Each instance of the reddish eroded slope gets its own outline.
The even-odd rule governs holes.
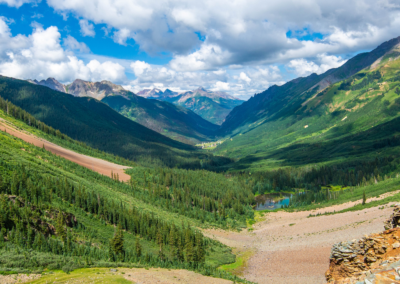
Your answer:
[[[77,153],[71,150],[66,149],[48,141],[44,139],[34,136],[34,135],[17,130],[13,127],[5,123],[5,120],[0,118],[0,130],[5,131],[9,134],[14,136],[38,147],[45,147],[45,149],[59,156],[104,175],[111,177],[111,173],[118,174],[120,181],[128,181],[131,177],[123,171],[128,168],[130,167],[115,164],[107,161]]]

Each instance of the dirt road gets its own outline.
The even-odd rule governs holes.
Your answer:
[[[249,260],[242,276],[248,280],[263,284],[278,283],[299,284],[326,283],[324,275],[329,266],[329,258],[332,245],[338,242],[361,238],[366,234],[381,232],[383,228],[383,221],[388,218],[393,209],[387,206],[382,210],[377,207],[358,211],[339,214],[307,218],[310,213],[312,214],[337,211],[354,206],[355,201],[344,204],[318,210],[291,213],[280,211],[282,212],[265,213],[265,220],[255,224],[253,232],[244,231],[239,233],[216,230],[207,230],[206,234],[217,239],[226,244],[239,250],[251,250],[255,252]],[[383,198],[394,193],[389,193],[379,198]]]
[[[0,118],[0,130],[12,135],[38,147],[45,147],[45,149],[59,156],[104,175],[111,177],[111,173],[118,174],[120,181],[128,181],[131,177],[123,171],[128,168],[129,167],[116,164],[100,159],[92,157],[77,153],[71,150],[66,149],[48,141],[44,139],[35,136],[27,132],[22,131],[17,129],[10,124],[5,121],[4,119]]]

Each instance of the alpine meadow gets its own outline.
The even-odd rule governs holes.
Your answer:
[[[137,1],[0,0],[0,283],[180,283],[223,284],[236,283],[357,284],[400,283],[400,21],[400,5],[395,1],[289,1],[166,1],[158,3]]]

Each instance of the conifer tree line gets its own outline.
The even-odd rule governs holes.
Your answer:
[[[393,156],[386,156],[367,161],[356,161],[332,165],[296,168],[289,168],[279,169],[275,171],[249,173],[243,173],[242,176],[247,177],[253,185],[253,192],[261,194],[265,193],[282,192],[296,192],[290,196],[289,205],[283,207],[296,207],[309,205],[313,203],[319,203],[331,200],[335,200],[347,190],[352,190],[356,187],[362,187],[372,185],[389,178],[393,178],[398,177],[399,173],[400,158]],[[332,186],[339,186],[343,189],[336,191],[330,191]]]
[[[369,86],[374,83],[374,80],[379,80],[383,77],[381,73],[378,69],[377,71],[369,73],[370,74],[363,73],[359,73],[346,80],[345,79],[339,87],[338,90],[350,90],[354,91],[362,89]],[[353,84],[356,79],[357,79],[356,84]]]
[[[395,176],[399,170],[400,161],[400,157],[389,156],[372,159],[371,160],[359,161],[355,161],[332,165],[314,166],[309,166],[298,168],[289,167],[272,171],[254,172],[250,175],[244,172],[242,175],[253,182],[253,193],[257,192],[261,194],[265,192],[276,191],[274,192],[286,191],[290,191],[301,188],[316,192],[320,191],[322,186],[337,185],[345,187],[363,185],[368,181],[373,180],[379,181],[384,179],[385,175]]]
[[[22,166],[11,166],[2,160],[0,167],[12,175],[8,177],[2,171],[0,177],[0,250],[6,252],[10,250],[37,252],[62,256],[61,264],[71,262],[63,266],[63,270],[67,272],[79,267],[106,265],[111,262],[126,263],[137,263],[153,266],[175,268],[193,269],[204,274],[231,279],[240,282],[246,282],[238,278],[218,270],[205,264],[206,251],[215,241],[203,237],[201,233],[183,224],[179,226],[162,221],[147,214],[141,213],[133,208],[128,209],[123,206],[87,191],[83,188],[72,184],[68,180],[43,176],[27,170]],[[66,212],[61,209],[71,205],[80,208],[84,214],[92,213],[95,218],[103,222],[104,226],[115,225],[116,229],[113,237],[109,241],[93,245],[84,224],[74,215]],[[154,253],[144,250],[141,244],[144,240],[148,240],[156,244],[158,253]],[[132,234],[138,236],[134,246],[128,247],[124,244],[125,234]],[[50,269],[62,268],[54,265]],[[87,239],[82,243],[82,238]]]
[[[95,265],[100,262],[140,263],[152,266],[193,269],[204,274],[227,278],[242,282],[242,280],[204,264],[207,250],[214,241],[203,237],[201,233],[183,224],[179,226],[162,221],[149,214],[142,213],[133,208],[128,209],[123,205],[93,193],[64,179],[43,176],[32,171],[27,171],[24,166],[13,166],[1,160],[0,191],[0,250],[20,249],[24,251],[34,251],[59,255],[65,258],[69,258],[74,268]],[[114,235],[108,242],[100,243],[93,245],[86,234],[86,242],[78,241],[85,237],[80,233],[86,231],[84,226],[75,215],[65,212],[62,208],[71,206],[76,210],[80,210],[85,214],[93,213],[93,218],[99,219],[105,226],[112,225],[116,227]],[[156,244],[158,253],[156,254],[143,250],[140,240],[148,240]],[[132,234],[137,236],[136,244],[131,247],[124,245],[124,234]]]
[[[193,171],[180,169],[158,168],[152,169],[140,167],[136,167],[127,171],[132,177],[130,181],[130,185],[134,191],[135,197],[143,196],[144,200],[149,203],[156,204],[170,211],[174,212],[207,222],[216,222],[224,225],[228,224],[232,226],[236,221],[245,224],[246,218],[253,218],[254,214],[251,207],[255,202],[251,187],[246,182],[235,177],[228,177],[224,175],[202,170]]]
[[[106,224],[113,225],[119,228],[109,244],[102,244],[102,247],[110,247],[113,253],[111,260],[128,261],[134,256],[142,257],[139,240],[135,248],[125,249],[123,245],[123,232],[128,232],[146,240],[157,243],[160,249],[159,257],[163,260],[203,263],[205,256],[205,250],[208,240],[203,238],[202,234],[186,226],[179,227],[160,220],[151,215],[139,211],[133,207],[129,209],[121,203],[116,202],[72,183],[65,179],[54,178],[26,171],[23,166],[11,166],[7,163],[1,162],[0,166],[12,175],[0,174],[0,191],[1,195],[0,216],[0,229],[3,243],[5,238],[14,243],[29,247],[33,245],[39,250],[50,251],[57,254],[67,252],[77,256],[85,251],[93,259],[110,259],[110,254],[106,248],[84,247],[77,245],[70,230],[66,225],[65,217],[61,210],[51,204],[71,204],[85,212],[92,214]],[[55,230],[51,229],[52,225],[47,224],[42,217],[48,215],[53,211],[58,210],[58,214],[54,214]],[[68,223],[71,228],[79,228],[83,226],[73,217],[69,216],[70,221]],[[59,240],[54,240],[50,235],[57,235]]]

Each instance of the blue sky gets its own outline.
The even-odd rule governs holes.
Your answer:
[[[126,88],[135,92],[145,88],[167,88],[184,91],[202,86],[214,90],[225,91],[233,95],[245,98],[262,91],[274,84],[280,84],[299,76],[306,76],[312,73],[322,73],[331,68],[340,66],[349,58],[360,52],[368,51],[385,41],[400,35],[400,7],[397,1],[391,0],[378,1],[366,0],[350,1],[338,0],[334,2],[315,0],[272,0],[267,2],[262,0],[236,1],[219,0],[209,1],[150,0],[146,1],[76,0],[0,0],[0,74],[23,79],[45,79],[51,76],[66,84],[77,78],[90,81],[109,80],[122,85]]]

